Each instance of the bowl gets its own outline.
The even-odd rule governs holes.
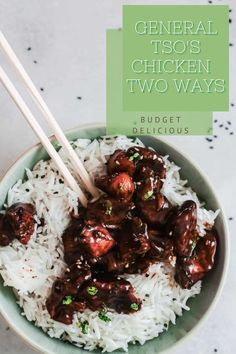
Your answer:
[[[178,317],[176,325],[170,325],[169,330],[163,333],[157,338],[146,342],[143,346],[139,345],[129,345],[129,354],[136,354],[147,353],[151,354],[158,353],[169,353],[186,338],[192,337],[203,322],[208,318],[210,313],[215,306],[220,296],[226,276],[229,259],[229,238],[226,220],[220,204],[217,198],[216,194],[207,178],[196,164],[188,157],[170,144],[166,142],[162,139],[151,136],[142,136],[140,138],[145,145],[152,147],[164,155],[169,155],[171,160],[181,167],[181,176],[188,179],[189,183],[197,193],[201,200],[205,200],[208,208],[215,210],[220,208],[222,213],[217,217],[216,228],[218,229],[220,237],[215,266],[213,270],[204,278],[201,293],[194,298],[189,300],[188,304],[191,308],[190,312],[185,311],[182,317]],[[64,342],[51,338],[40,329],[36,327],[22,316],[20,307],[16,304],[16,300],[11,288],[4,286],[1,278],[0,283],[0,311],[13,329],[29,344],[41,352],[53,354],[63,354],[67,352],[71,354],[77,354],[92,353],[76,347],[69,343]],[[48,155],[39,143],[22,155],[7,172],[0,182],[0,207],[3,205],[9,188],[20,178],[23,178],[25,174],[24,169],[33,167],[35,163],[42,159],[48,159]],[[105,128],[97,124],[82,126],[74,129],[66,133],[67,137],[71,140],[78,138],[95,138],[105,134]],[[116,351],[116,353],[123,353],[123,351]]]

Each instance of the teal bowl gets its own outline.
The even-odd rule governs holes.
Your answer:
[[[185,339],[194,336],[197,329],[209,316],[216,304],[220,296],[226,276],[229,259],[229,237],[227,225],[220,203],[207,178],[190,158],[162,139],[150,136],[140,137],[145,145],[152,147],[164,155],[169,155],[171,160],[181,167],[181,175],[183,179],[188,179],[189,183],[197,193],[201,200],[205,200],[208,208],[215,210],[220,208],[221,212],[217,218],[216,227],[218,229],[220,237],[215,268],[208,275],[203,281],[202,292],[194,298],[189,300],[188,304],[192,309],[189,311],[185,311],[182,317],[179,317],[175,326],[171,325],[168,331],[163,333],[157,338],[146,342],[143,346],[139,345],[129,345],[129,354],[137,354],[146,353],[150,354],[159,353],[171,353],[173,349]],[[76,347],[69,343],[63,342],[56,339],[52,339],[41,330],[25,319],[21,314],[21,309],[17,304],[12,289],[4,286],[1,278],[0,283],[0,311],[11,327],[30,345],[35,349],[43,353],[58,354],[83,354],[87,351]],[[32,168],[40,159],[48,159],[48,155],[39,143],[23,154],[7,172],[0,183],[0,207],[4,204],[9,188],[20,178],[24,178],[25,174],[25,168]],[[67,132],[67,137],[71,140],[78,138],[89,138],[93,139],[105,134],[105,128],[97,124],[95,125],[88,125],[79,127]],[[116,353],[123,353],[123,351],[116,351]]]

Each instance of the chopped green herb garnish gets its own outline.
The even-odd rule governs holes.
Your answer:
[[[67,296],[63,299],[62,304],[64,305],[68,305],[72,303],[73,301],[72,297],[70,295],[68,296]]]
[[[98,291],[98,289],[94,286],[90,286],[92,287],[88,287],[87,290],[88,294],[92,296],[96,295]]]
[[[109,322],[112,320],[106,315],[107,311],[107,307],[103,302],[102,306],[101,310],[100,310],[98,315],[99,319],[100,319],[105,322]]]
[[[137,151],[136,153],[135,153],[129,157],[129,161],[135,161],[136,159],[136,161],[140,159],[141,156],[140,155]]]
[[[138,307],[139,308],[137,304],[136,303],[132,303],[130,306],[131,309],[137,311],[138,311]]]
[[[151,198],[153,194],[153,191],[148,191],[148,192],[144,194],[144,199],[146,200]]]
[[[77,325],[81,330],[82,333],[84,334],[88,334],[89,329],[89,325],[88,321],[83,321],[85,322],[78,322]]]
[[[100,320],[104,321],[105,322],[110,322],[111,320],[105,313],[101,311],[102,312],[99,312],[98,316]]]

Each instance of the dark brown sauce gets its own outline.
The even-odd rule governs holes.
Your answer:
[[[0,246],[8,246],[16,237],[22,244],[26,245],[29,241],[34,231],[35,225],[34,217],[35,213],[35,208],[32,204],[26,203],[16,203],[7,209],[5,214],[0,216]]]
[[[107,195],[88,205],[87,209],[80,208],[78,216],[73,217],[70,224],[63,234],[64,252],[65,260],[69,266],[64,278],[57,280],[47,301],[47,307],[52,319],[66,323],[72,323],[74,311],[83,312],[85,308],[101,311],[105,307],[113,309],[120,313],[132,313],[141,309],[141,301],[135,294],[135,290],[131,284],[119,276],[126,274],[136,274],[146,272],[151,264],[159,262],[172,262],[176,260],[176,271],[175,280],[184,288],[189,288],[200,279],[213,267],[216,248],[216,230],[208,231],[204,239],[197,234],[197,207],[194,201],[188,200],[179,207],[173,207],[166,197],[162,195],[161,190],[166,174],[166,168],[163,160],[159,154],[152,150],[139,147],[132,147],[126,151],[118,150],[109,158],[107,165],[108,175],[100,177],[96,180],[97,187],[104,191]]]
[[[55,281],[46,303],[49,314],[55,320],[71,325],[74,312],[82,312],[87,308],[104,312],[104,308],[110,308],[119,313],[133,313],[141,309],[142,303],[135,293],[134,287],[126,280],[120,277],[125,274],[137,274],[146,272],[151,264],[159,262],[175,263],[175,280],[182,288],[189,288],[204,276],[213,267],[217,243],[217,230],[208,230],[203,238],[197,233],[197,207],[195,201],[187,200],[180,207],[173,206],[160,191],[167,173],[165,163],[160,155],[151,149],[142,148],[137,146],[131,148],[126,151],[118,150],[109,158],[107,165],[108,175],[100,177],[96,181],[97,187],[106,192],[97,201],[89,203],[87,209],[79,208],[77,215],[72,215],[70,224],[63,233],[62,237],[64,248],[64,259],[68,266],[64,276]],[[34,220],[35,208],[30,204],[17,203],[6,210],[6,214],[0,217],[0,246],[7,246],[15,237],[24,244],[28,242],[34,230]]]

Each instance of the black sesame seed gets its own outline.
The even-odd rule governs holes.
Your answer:
[[[229,47],[230,45],[232,48],[233,44],[234,43],[229,43]]]
[[[27,192],[31,191],[27,188],[24,190]]]
[[[222,124],[220,124],[219,127],[221,128],[225,125]]]
[[[44,90],[45,89],[41,87],[40,89],[43,93]]]
[[[53,194],[58,194],[58,191],[54,191],[56,192],[53,192]]]
[[[225,127],[225,130],[229,130],[229,128],[227,127]]]
[[[208,3],[211,4],[212,2],[213,1],[209,0]]]
[[[218,351],[215,347],[214,352],[218,352]]]
[[[232,21],[232,19],[229,19],[229,23],[233,22]]]
[[[39,63],[35,60],[32,62],[35,64]]]
[[[41,179],[45,178],[45,175],[43,175],[42,174]]]
[[[228,123],[226,124],[231,125],[231,122],[229,121],[226,122]]]
[[[218,136],[216,135],[214,135],[215,140]]]
[[[8,325],[6,328],[6,330],[7,332],[10,328]]]
[[[35,177],[38,178],[39,176],[37,173]]]
[[[83,98],[81,96],[77,96],[77,99],[80,100]]]
[[[233,217],[229,217],[229,220],[232,221],[233,219]]]
[[[206,139],[208,142],[212,142],[214,140],[210,138],[206,138]]]
[[[230,135],[234,135],[234,132],[230,132]]]
[[[29,47],[27,49],[28,51],[32,51],[30,50],[33,48]]]
[[[215,118],[214,123],[217,123],[219,121],[216,119]]]
[[[61,179],[59,179],[59,183],[62,184],[64,184],[64,181]]]
[[[234,103],[231,103],[231,106],[234,107]]]
[[[211,149],[214,149],[214,147],[212,146],[208,147]]]
[[[40,218],[40,225],[43,226],[45,225],[45,219],[44,218]]]

